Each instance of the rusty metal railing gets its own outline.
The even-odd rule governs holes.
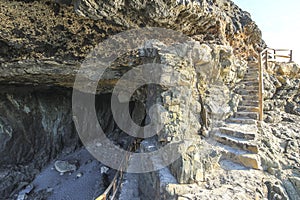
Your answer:
[[[126,154],[123,158],[119,168],[116,173],[111,183],[110,184],[102,194],[94,200],[114,200],[119,189],[122,181],[123,177],[125,171],[128,166],[130,155],[132,150],[135,151],[137,146],[137,144],[135,140],[132,145],[128,148],[128,150]]]
[[[270,61],[277,62],[282,62],[277,58],[285,59],[289,59],[289,62],[292,62],[293,58],[293,51],[289,49],[281,49],[265,48],[259,55],[259,101],[259,121],[263,121],[263,97],[264,89],[263,80],[263,76],[264,70],[268,70],[268,62],[272,62]]]

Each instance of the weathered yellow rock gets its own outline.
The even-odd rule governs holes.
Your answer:
[[[277,76],[278,81],[282,84],[285,85],[287,82],[287,77],[281,76]]]
[[[246,149],[254,153],[258,153],[258,147],[256,146],[251,146]]]
[[[241,162],[244,166],[253,168],[254,169],[261,169],[261,168],[258,156],[253,154],[243,154],[238,157],[240,164]]]
[[[205,179],[203,170],[198,169],[197,171],[196,169],[196,173],[195,180],[199,182],[202,181],[204,181],[204,177]]]
[[[294,63],[277,63],[277,73],[279,73],[281,75],[292,77],[293,77],[299,73],[300,69],[299,65],[298,65]]]

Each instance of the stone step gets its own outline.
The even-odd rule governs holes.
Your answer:
[[[258,146],[251,141],[251,142],[247,140],[242,139],[234,137],[231,137],[227,135],[225,135],[221,133],[217,133],[214,135],[214,139],[218,142],[222,143],[222,144],[230,146],[230,147],[239,149],[251,152],[252,153],[258,153]]]
[[[242,100],[246,100],[247,102],[247,100],[250,101],[258,101],[259,97],[259,94],[255,94],[251,95],[241,95]]]
[[[222,134],[243,139],[254,140],[255,138],[255,132],[248,132],[242,131],[235,129],[234,129],[227,127],[220,127],[219,130]]]
[[[258,71],[259,70],[258,66],[250,66],[252,67],[248,67],[247,70],[248,71]]]
[[[253,106],[238,106],[237,111],[241,111],[252,112],[259,112],[259,107]]]
[[[260,101],[247,99],[242,101],[239,103],[239,106],[258,106],[259,104],[259,102]]]
[[[251,89],[253,88],[257,88],[257,85],[256,87],[254,86],[249,86],[244,89],[243,90],[244,91],[246,91],[250,93],[253,92],[257,92],[260,90],[256,89]],[[241,90],[241,91],[242,91],[242,90]]]
[[[259,73],[259,69],[257,68],[248,68],[246,74],[251,73]]]
[[[222,156],[220,160],[220,161],[224,160],[224,158],[229,160],[235,163],[241,164],[241,165],[246,167],[255,169],[262,170],[261,163],[259,155],[248,152],[249,151],[239,150],[222,144],[218,144],[218,145],[221,149]]]
[[[258,69],[257,70],[253,69],[248,69],[246,73],[245,72],[245,76],[247,74],[259,74]]]
[[[246,86],[258,86],[259,84],[259,82],[257,81],[243,81],[242,79],[241,84],[242,84]]]
[[[257,85],[252,85],[248,86],[244,85],[240,85],[236,88],[234,89],[237,90],[243,90],[241,89],[246,90],[254,90],[259,91],[259,86]]]
[[[254,70],[250,69],[252,70],[246,70],[248,71],[244,74],[247,75],[249,74],[250,75],[257,75],[257,77],[259,73],[258,70]]]
[[[258,70],[258,61],[249,61],[248,64],[248,68],[257,68]]]
[[[244,77],[242,80],[242,81],[247,82],[259,82],[258,77]]]
[[[244,74],[259,74],[259,73],[258,69],[248,69],[246,73]]]
[[[243,77],[245,78],[241,81],[248,82],[259,82],[259,81],[257,77]]]
[[[260,91],[259,90],[259,86],[257,85],[251,85],[247,87],[247,89],[252,90]]]
[[[246,100],[239,102],[239,105],[237,106],[258,106],[259,105],[257,101],[252,101],[254,100],[251,101]]]
[[[245,74],[243,80],[251,78],[253,78],[253,79],[258,81],[259,79],[259,75],[254,73],[248,73],[250,74]]]
[[[247,75],[249,74],[250,75],[258,75],[259,74],[258,70],[254,70],[253,69],[249,70],[246,70],[248,71],[244,74]]]
[[[233,158],[233,161],[235,161],[242,164],[243,165],[247,167],[254,168],[252,169],[262,170],[261,163],[259,155],[253,154],[243,154],[239,155]]]
[[[241,83],[245,83],[250,82],[251,84],[254,83],[259,83],[259,81],[257,80],[247,80],[243,79],[242,78]]]
[[[232,123],[245,124],[257,124],[257,121],[253,119],[239,118],[229,118],[225,120],[227,121],[226,122]]]
[[[263,170],[262,166],[261,168],[261,163],[259,155],[255,154],[236,154],[231,152],[225,151],[224,151],[223,155],[223,159],[226,158],[231,161],[235,163],[237,163],[245,167],[254,169],[259,170]],[[234,167],[233,170],[235,169]]]
[[[259,91],[257,90],[252,90],[244,89],[240,89],[236,91],[237,94],[246,95],[258,95]]]
[[[237,112],[235,113],[235,117],[240,118],[248,118],[258,120],[259,116],[260,115],[256,112],[252,112],[240,111],[242,112]]]
[[[252,88],[256,90],[260,89],[259,88],[259,85],[257,84],[250,84],[246,85],[248,82],[243,82],[238,86],[238,88],[242,88],[247,89]],[[247,83],[245,84],[243,83]]]
[[[221,127],[226,127],[236,130],[238,130],[243,132],[247,132],[256,133],[258,132],[258,128],[256,124],[246,124],[230,123],[226,123]]]
[[[243,78],[243,81],[259,81],[258,77],[256,76],[247,76]]]
[[[211,85],[210,88],[212,89],[216,89],[217,91],[217,89],[221,90],[225,89],[223,88],[227,86],[224,85]]]

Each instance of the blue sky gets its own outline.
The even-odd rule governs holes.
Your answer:
[[[294,59],[293,60],[300,64],[300,0],[233,0],[239,7],[246,11],[250,13],[252,18],[256,23],[262,31],[263,37],[269,47],[274,48],[285,48],[293,50]]]

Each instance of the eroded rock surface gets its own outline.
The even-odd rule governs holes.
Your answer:
[[[113,119],[110,103],[110,95],[103,95],[111,92],[117,81],[127,72],[142,64],[156,63],[166,66],[158,73],[161,81],[166,83],[176,79],[174,87],[141,87],[134,93],[129,106],[132,117],[137,124],[142,125],[149,123],[149,108],[154,103],[160,103],[165,110],[152,120],[162,120],[165,124],[155,143],[159,147],[182,139],[187,142],[180,147],[181,158],[166,168],[139,176],[134,184],[139,186],[140,199],[264,199],[299,199],[299,124],[300,120],[299,65],[292,63],[274,63],[269,65],[264,76],[265,94],[265,118],[256,136],[258,147],[262,170],[254,170],[222,158],[222,153],[210,135],[213,128],[222,126],[224,121],[242,108],[237,106],[243,102],[241,91],[253,86],[241,81],[245,76],[248,64],[246,60],[255,61],[258,52],[265,47],[259,28],[250,18],[250,14],[241,10],[230,0],[202,0],[192,1],[164,0],[144,1],[138,0],[126,1],[74,0],[42,1],[35,0],[15,1],[1,0],[0,5],[0,80],[1,86],[0,109],[0,197],[12,198],[29,185],[42,167],[62,153],[66,155],[81,146],[74,124],[78,122],[72,112],[71,102],[74,80],[81,63],[96,45],[111,36],[133,28],[150,27],[158,27],[175,30],[191,38],[183,43],[174,41],[163,42],[139,35],[134,36],[136,42],[140,42],[140,46],[119,57],[106,72],[105,76],[99,81],[97,102],[95,106],[100,124],[116,145],[126,149],[134,139],[120,130]],[[44,198],[52,191],[42,190],[31,195],[32,198]],[[78,179],[89,177],[79,173],[72,175]],[[120,40],[120,50],[129,46]],[[167,33],[160,38],[172,38]],[[91,71],[86,77],[91,77],[95,72]],[[124,119],[122,123],[127,124],[130,119]],[[109,45],[101,51],[109,50]],[[89,119],[84,117],[83,124]],[[83,106],[82,113],[87,112]],[[245,120],[251,123],[256,120]],[[142,147],[146,141],[140,142]],[[250,133],[247,137],[254,137]]]
[[[57,85],[71,87],[74,80],[74,73],[90,50],[109,36],[132,28],[143,27],[162,27],[178,31],[192,37],[197,41],[207,44],[216,44],[231,45],[235,54],[247,59],[248,56],[255,56],[259,46],[264,46],[259,29],[251,19],[249,13],[243,11],[230,1],[174,1],[163,1],[159,0],[150,2],[136,1],[113,1],[109,2],[95,1],[74,1],[74,7],[69,4],[60,4],[50,1],[8,1],[2,0],[0,4],[1,14],[1,27],[0,40],[1,44],[0,57],[1,82],[8,83]]]

